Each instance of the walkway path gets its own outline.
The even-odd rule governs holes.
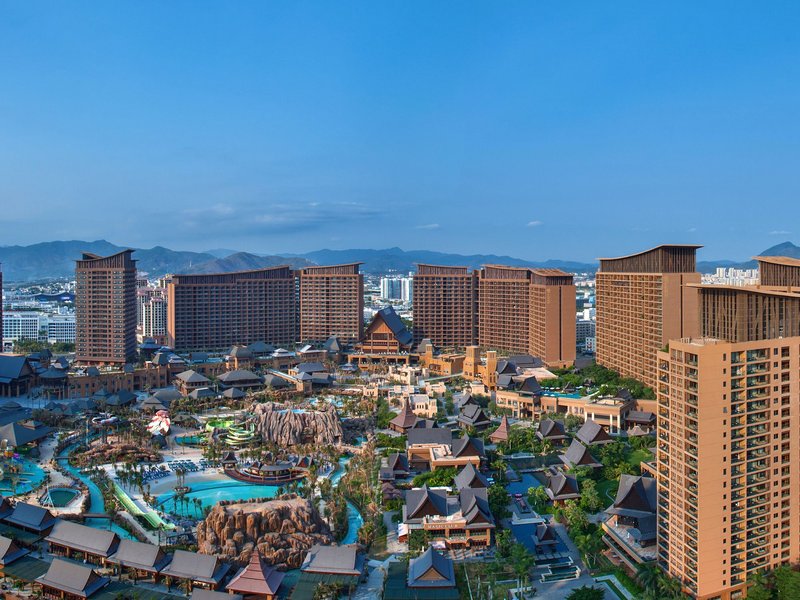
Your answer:
[[[397,532],[397,523],[393,522],[392,517],[399,511],[388,511],[383,514],[383,521],[387,530],[386,551],[392,554],[407,552],[407,545],[399,542]]]
[[[381,562],[377,561],[370,561],[369,566],[372,570],[370,571],[366,582],[359,584],[353,596],[353,600],[373,600],[381,597],[383,590],[385,578],[388,571],[388,565],[389,561],[394,559],[394,556],[390,556],[385,560]]]

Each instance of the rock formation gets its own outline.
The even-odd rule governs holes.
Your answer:
[[[197,528],[198,549],[203,554],[213,554],[242,564],[248,562],[252,553],[257,548],[266,561],[275,566],[290,569],[299,568],[308,550],[315,544],[331,544],[334,540],[328,527],[310,501],[290,494],[279,499],[238,502],[219,502]]]
[[[265,442],[273,442],[282,447],[300,444],[333,445],[341,443],[343,439],[343,432],[340,420],[333,406],[324,407],[319,410],[294,408],[290,405],[284,405],[271,402],[254,404],[252,409],[255,431],[260,434]]]
[[[151,448],[147,448],[110,438],[107,444],[103,444],[98,440],[92,442],[89,449],[73,455],[78,465],[83,466],[91,464],[102,464],[111,462],[122,463],[128,462],[134,464],[161,462],[161,454]]]

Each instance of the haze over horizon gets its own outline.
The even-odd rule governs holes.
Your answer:
[[[0,132],[0,220],[4,245],[78,239],[199,251],[222,247],[262,254],[299,253],[322,249],[401,247],[467,254],[500,254],[531,260],[554,258],[589,262],[600,256],[624,255],[663,243],[703,243],[702,258],[746,260],[756,251],[793,238],[800,213],[798,189],[800,70],[800,7],[723,2],[657,6],[625,1],[611,5],[401,3],[208,4],[203,3],[0,3]]]

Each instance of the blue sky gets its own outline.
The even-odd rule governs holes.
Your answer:
[[[623,254],[664,242],[705,243],[703,258],[745,258],[777,242],[800,239],[800,120],[800,4],[789,2],[326,2],[0,2],[0,245],[59,239],[105,239],[120,244],[200,250],[221,247],[267,253],[308,251],[321,248],[388,247],[580,260]]]

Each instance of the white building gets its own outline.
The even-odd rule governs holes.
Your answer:
[[[158,296],[155,296],[142,300],[140,304],[141,318],[141,332],[144,337],[160,337],[166,335],[167,312],[167,304],[165,298]]]
[[[76,337],[76,320],[75,315],[51,315],[47,317],[47,341],[50,343],[75,343]]]
[[[32,312],[3,312],[3,339],[6,341],[14,341],[23,339],[32,340],[39,340],[42,329],[46,329],[46,316],[40,313]]]
[[[404,303],[411,303],[413,296],[413,279],[408,277],[383,277],[380,281],[380,298],[387,300],[400,300]]]

